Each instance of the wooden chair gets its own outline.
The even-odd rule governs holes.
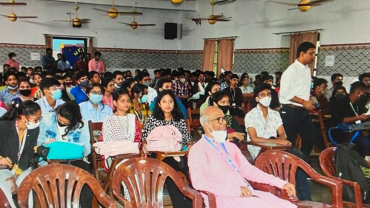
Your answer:
[[[100,181],[104,181],[105,177],[106,179],[107,174],[103,167],[103,161],[101,160],[101,156],[96,153],[93,147],[93,144],[98,141],[96,140],[94,135],[94,131],[101,131],[103,123],[101,122],[94,122],[90,121],[88,122],[89,128],[90,137],[91,149],[91,161],[93,168],[93,173],[96,178]]]
[[[11,206],[6,196],[0,187],[0,208],[11,208]]]
[[[74,207],[79,207],[79,202],[81,191],[84,185],[87,185],[92,191],[94,195],[103,207],[116,208],[116,202],[106,194],[98,182],[91,174],[84,170],[70,165],[60,164],[51,164],[37,169],[33,171],[24,179],[19,188],[18,195],[18,202],[21,208],[28,208],[28,200],[30,191],[33,190],[42,207],[53,207],[57,208]]]
[[[320,126],[320,128],[322,135],[325,147],[325,148],[332,147],[333,147],[333,145],[330,141],[329,143],[328,136],[328,132],[325,126],[324,119],[325,121],[324,116],[321,110],[319,111],[318,112],[318,119]]]
[[[200,109],[198,108],[194,109],[188,108],[187,110],[189,122],[190,123],[190,127],[191,133],[192,131],[195,135],[200,133],[197,132],[202,128],[200,122]]]
[[[119,166],[114,173],[111,186],[113,191],[113,195],[121,202],[123,203],[125,208],[134,208],[139,207],[143,208],[156,207],[163,207],[163,190],[165,181],[167,177],[171,178],[183,194],[192,200],[193,204],[193,208],[202,208],[202,197],[200,193],[190,188],[174,169],[163,162],[156,159],[146,158],[133,158],[126,161]],[[122,181],[126,184],[130,197],[130,201],[126,200],[122,193]]]
[[[354,203],[347,201],[343,201],[343,205],[346,207],[357,208],[370,207],[370,204],[363,204],[362,202],[361,189],[360,185],[356,182],[343,179],[336,177],[336,173],[334,165],[334,163],[335,147],[330,147],[321,152],[321,153],[319,157],[320,165],[322,170],[326,176],[339,180],[345,185],[349,186],[354,188],[355,193],[356,203]]]
[[[295,203],[299,206],[328,207],[332,207],[339,208],[343,207],[342,196],[342,182],[336,179],[320,175],[309,165],[305,162],[299,158],[289,153],[282,151],[267,151],[261,154],[257,158],[255,162],[255,166],[267,173],[271,174],[293,184],[295,184],[296,171],[298,167],[300,168],[310,176],[312,180],[314,180],[320,183],[331,187],[332,191],[332,205],[330,206],[315,202],[303,201],[299,201]]]

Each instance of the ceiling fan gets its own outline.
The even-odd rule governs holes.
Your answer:
[[[201,25],[201,21],[203,20],[207,20],[209,24],[213,25],[214,24],[219,21],[231,21],[231,18],[233,17],[226,17],[222,14],[218,15],[214,15],[214,5],[216,5],[216,1],[212,0],[210,2],[212,10],[212,12],[210,16],[206,17],[202,17],[198,18],[192,17],[188,18],[195,22],[197,25]]]
[[[78,3],[76,2],[73,8],[75,11],[75,16],[72,20],[70,17],[70,20],[53,20],[55,21],[62,22],[66,22],[71,23],[73,27],[81,27],[82,23],[90,23],[91,20],[89,19],[82,19],[78,18],[78,11],[80,7],[76,4]],[[71,15],[71,13],[66,13],[69,15]]]
[[[127,26],[129,26],[133,29],[137,29],[140,25],[140,27],[152,26],[156,26],[156,24],[141,24],[137,23],[135,19],[135,15],[133,15],[133,21],[130,23],[118,22]]]
[[[39,18],[36,16],[17,16],[13,11],[13,6],[22,5],[27,5],[27,3],[22,2],[18,2],[20,3],[13,1],[15,0],[11,0],[8,2],[0,2],[0,5],[5,6],[10,5],[11,7],[11,13],[8,15],[4,15],[0,14],[0,16],[6,17],[7,18],[11,21],[13,22],[17,20],[18,18],[22,19],[35,18]]]
[[[292,3],[276,1],[268,1],[270,2],[285,5],[291,6],[295,6],[297,8],[291,8],[287,10],[289,10],[298,9],[303,12],[304,12],[308,11],[311,7],[316,6],[318,6],[322,4],[328,2],[333,1],[335,0],[316,0],[312,1],[308,0],[299,0],[301,1],[297,4],[298,3]]]
[[[112,0],[112,4],[111,8],[110,8],[107,10],[96,8],[94,8],[94,10],[103,12],[107,12],[108,16],[113,19],[115,19],[119,14],[122,15],[140,15],[144,14],[142,12],[138,12],[134,9],[131,11],[126,12],[118,11],[114,6],[114,0]]]

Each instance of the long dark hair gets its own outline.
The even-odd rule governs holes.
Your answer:
[[[337,90],[341,89],[344,90],[345,94],[348,95],[346,88],[343,86],[338,86],[336,87],[335,87],[331,95],[330,99],[332,100],[336,100],[336,97],[335,97]]]
[[[70,121],[70,125],[67,126],[65,134],[61,136],[63,136],[67,135],[69,132],[78,128],[81,129],[84,127],[84,123],[82,120],[82,116],[81,114],[79,105],[73,101],[69,101],[61,105],[57,108],[57,114],[58,114],[62,117]]]
[[[117,102],[121,96],[125,95],[126,94],[130,97],[129,93],[126,89],[122,88],[115,90],[112,95],[113,96],[113,100]]]
[[[10,108],[0,119],[0,121],[12,121],[17,119],[21,116],[19,115],[29,116],[34,115],[37,111],[41,110],[40,106],[36,103],[32,101],[24,101],[17,104],[13,104]]]
[[[171,90],[162,90],[157,97],[155,102],[153,115],[156,119],[160,120],[164,120],[165,119],[164,114],[162,110],[159,106],[160,102],[165,95],[169,95],[173,100],[174,104],[174,108],[171,113],[174,120],[177,121],[184,119],[184,116],[180,109],[179,105],[177,103],[176,98],[174,94]]]

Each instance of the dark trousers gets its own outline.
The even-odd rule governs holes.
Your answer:
[[[174,208],[191,208],[192,206],[192,201],[184,196],[177,187],[173,180],[169,178],[167,178],[165,183],[169,192],[170,197]],[[177,171],[181,171],[186,177],[189,181],[189,170],[186,157],[182,156],[180,162],[178,162],[172,157],[168,157],[163,160],[163,161]]]
[[[90,188],[86,185],[85,184],[81,191],[80,203],[81,207],[82,208],[92,208],[93,194]],[[88,163],[85,162],[81,160],[76,160],[78,161],[71,161],[70,164],[74,166],[78,167],[90,173],[92,173],[92,171]]]
[[[284,128],[286,132],[288,140],[291,142],[293,147],[295,146],[297,135],[298,132],[302,138],[302,142],[301,151],[307,156],[309,156],[312,150],[315,139],[315,133],[311,118],[308,111],[303,108],[295,108],[287,106],[283,106],[280,111],[280,113],[283,123]]]

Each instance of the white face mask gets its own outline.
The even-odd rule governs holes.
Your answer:
[[[185,83],[186,79],[184,78],[180,78],[180,80],[179,80],[181,83]]]
[[[35,123],[31,122],[26,122],[27,129],[30,130],[38,128],[40,124],[40,122]]]
[[[259,103],[264,106],[266,107],[270,107],[268,106],[270,105],[272,98],[267,96],[261,99],[259,99]]]
[[[223,130],[217,131],[213,130],[213,129],[207,122],[207,124],[212,131],[211,134],[213,137],[214,141],[221,144],[221,143],[225,142],[225,141],[227,137],[227,132],[226,130],[222,131]]]

